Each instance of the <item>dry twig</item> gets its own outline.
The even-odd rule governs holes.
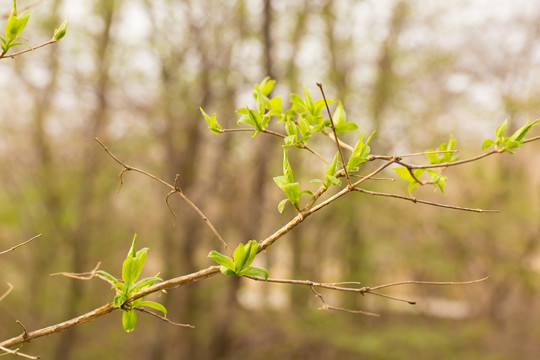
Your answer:
[[[128,171],[134,171],[142,174],[162,184],[171,189],[171,191],[166,197],[166,202],[168,207],[172,211],[168,201],[169,196],[176,193],[183,200],[187,202],[190,206],[204,221],[231,257],[233,256],[228,246],[205,214],[183,193],[178,183],[179,175],[177,174],[175,179],[174,186],[156,176],[143,170],[130,166],[122,162],[97,138],[93,139],[99,143],[107,154],[115,161],[123,167],[123,168],[119,176],[120,178],[120,189],[123,184],[123,174]],[[176,220],[175,212],[172,212],[172,213]]]
[[[0,252],[0,255],[2,255],[14,250],[17,248],[27,244],[28,243],[37,238],[41,236],[43,234],[39,234],[29,239],[6,250]]]

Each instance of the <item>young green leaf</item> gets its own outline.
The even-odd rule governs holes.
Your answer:
[[[273,89],[276,82],[277,81],[273,80],[269,77],[265,77],[261,83],[259,85],[259,89],[261,93],[265,96],[268,96]]]
[[[294,178],[293,174],[292,169],[288,160],[287,150],[284,150],[283,170],[283,171],[283,172],[286,182],[289,183],[289,184],[294,182]]]
[[[334,125],[337,127],[339,125],[346,122],[346,114],[342,104],[341,101],[340,101],[335,111],[334,110],[333,119]]]
[[[162,281],[162,279],[158,276],[154,276],[156,277],[151,277],[143,279],[139,281],[132,285],[131,292],[136,292],[144,289],[151,286],[157,281]]]
[[[95,272],[105,277],[115,283],[116,284],[112,286],[116,286],[118,284],[120,284],[120,282],[117,278],[103,270],[99,270]]]
[[[249,266],[253,261],[258,252],[259,246],[258,242],[255,240],[251,240],[245,245],[246,251],[246,260],[244,266],[245,267]]]
[[[113,300],[113,305],[116,307],[120,307],[125,303],[128,298],[128,296],[126,296],[122,291],[122,293],[115,295],[114,299]]]
[[[363,134],[359,133],[360,135],[358,142],[356,144],[352,154],[348,161],[347,168],[351,171],[357,171],[358,169],[357,167],[362,163],[366,162],[371,151],[370,147],[368,144],[374,133],[373,131],[368,139],[364,143],[365,133]]]
[[[282,200],[281,200],[279,204],[278,205],[278,209],[279,213],[282,213],[286,204],[289,200],[287,198]]]
[[[137,322],[137,316],[134,310],[126,310],[128,311],[123,311],[123,316],[122,320],[123,326],[126,332],[130,332],[134,330]]]
[[[314,115],[314,104],[310,94],[306,86],[305,85],[303,86],[304,90],[304,94],[306,110],[311,114]]]
[[[295,182],[294,183],[290,183],[286,184],[282,188],[286,195],[289,201],[294,205],[297,210],[299,209],[299,195],[300,197],[299,183]]]
[[[508,126],[508,117],[504,122],[497,127],[496,132],[496,137],[499,138],[503,138],[506,133]]]
[[[279,118],[282,119],[283,117],[282,101],[280,97],[275,97],[270,100],[270,110],[271,108],[270,114]]]
[[[240,275],[255,276],[264,277],[266,281],[267,280],[269,275],[268,271],[266,269],[259,267],[249,267],[245,269],[243,269],[240,273]]]
[[[407,168],[403,167],[400,167],[392,169],[403,179],[408,181],[409,182],[408,189],[408,193],[411,194],[412,190],[417,187],[418,187],[419,183],[414,179]]]
[[[135,248],[137,235],[135,234],[130,250],[123,264],[122,273],[122,277],[123,281],[127,284],[133,283],[139,276],[146,261],[147,254],[148,248],[144,248],[138,251],[137,252]]]
[[[64,21],[54,32],[53,39],[56,41],[58,41],[64,37],[66,33],[68,24],[69,24],[69,20],[67,16]]]
[[[152,308],[157,310],[163,313],[165,318],[167,315],[167,311],[165,307],[161,304],[156,302],[150,301],[143,301],[138,305],[140,306],[144,306]]]
[[[260,88],[259,91],[257,93],[256,99],[257,111],[260,116],[263,116],[265,113],[265,105],[263,96],[261,93]]]
[[[10,43],[14,42],[20,35],[26,26],[28,22],[30,16],[32,12],[27,10],[18,16],[17,15],[15,0],[14,3],[11,14],[6,25],[5,30],[6,36],[6,40]]]
[[[323,184],[324,184],[325,188],[328,188],[336,180],[339,184],[339,180],[336,179],[335,176],[337,172],[337,166],[339,154],[339,152],[336,152],[332,162],[325,167],[325,180]]]
[[[482,146],[482,150],[485,150],[491,146],[495,144],[495,141],[494,141],[490,139],[485,139]]]
[[[230,270],[234,272],[236,271],[236,267],[232,259],[216,251],[212,250],[208,255],[210,258],[223,267]]]
[[[209,126],[209,128],[212,132],[217,133],[221,133],[222,128],[217,122],[216,118],[216,114],[214,113],[211,117],[206,114],[204,110],[201,107],[199,108],[202,114]]]
[[[244,268],[246,260],[247,260],[246,248],[243,244],[239,244],[235,251],[234,252],[233,257],[234,255],[234,262],[236,266],[236,272],[237,272]]]
[[[510,138],[510,141],[514,141],[520,144],[519,145],[523,144],[523,140],[524,136],[528,133],[531,128],[537,124],[540,120],[540,118],[530,123],[530,118],[529,118],[526,124],[515,132]]]

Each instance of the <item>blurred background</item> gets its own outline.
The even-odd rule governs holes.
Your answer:
[[[92,139],[99,137],[122,160],[172,182],[178,172],[182,189],[208,216],[231,247],[248,240],[266,238],[295,215],[289,207],[280,215],[276,208],[283,195],[271,178],[281,174],[281,139],[260,135],[252,139],[248,133],[212,134],[198,111],[200,105],[226,128],[236,127],[236,109],[254,103],[250,89],[267,75],[278,80],[273,93],[287,103],[290,92],[302,94],[303,83],[319,99],[316,82],[323,82],[328,97],[342,100],[348,117],[363,131],[376,131],[371,153],[388,154],[424,151],[456,136],[461,159],[480,154],[483,139],[494,136],[495,127],[509,117],[511,132],[540,114],[540,2],[520,0],[457,0],[453,1],[353,0],[190,0],[47,0],[38,2],[23,37],[32,45],[47,41],[66,15],[71,19],[66,37],[59,43],[16,58],[0,60],[0,251],[42,232],[43,237],[0,258],[0,293],[12,282],[14,289],[0,304],[0,340],[21,334],[16,319],[32,330],[61,322],[113,300],[113,291],[107,283],[48,276],[55,272],[88,272],[101,260],[101,268],[118,276],[134,233],[138,233],[138,246],[150,248],[145,274],[170,278],[211,266],[208,251],[222,249],[202,220],[178,198],[171,201],[177,216],[176,227],[164,200],[169,189],[139,174],[126,173],[124,187],[117,193],[119,168]],[[532,142],[512,156],[505,154],[448,170],[447,196],[426,187],[413,193],[419,198],[468,207],[501,210],[498,214],[467,213],[353,193],[311,217],[257,258],[258,265],[268,267],[271,276],[327,282],[358,281],[370,286],[401,280],[464,281],[490,276],[488,281],[475,285],[446,287],[407,285],[386,290],[387,294],[418,300],[415,306],[376,297],[323,292],[332,305],[381,313],[381,318],[318,310],[320,303],[309,289],[219,276],[173,290],[157,299],[168,307],[170,320],[196,325],[196,329],[174,327],[142,315],[134,333],[124,333],[119,312],[23,346],[22,351],[49,359],[450,359],[536,359],[540,351],[540,165],[540,145]],[[316,189],[308,180],[323,175],[323,166],[307,152],[292,149],[288,155],[302,188]],[[406,182],[375,181],[365,185],[370,189],[407,195]],[[319,136],[312,141],[328,159],[336,150],[327,140]],[[2,25],[13,2],[0,0]],[[396,177],[391,169],[382,176]],[[19,0],[19,7],[33,3]]]

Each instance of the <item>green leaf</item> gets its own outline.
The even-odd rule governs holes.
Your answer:
[[[281,98],[279,97],[275,97],[270,100],[270,103],[271,115],[281,118],[283,117],[282,102]]]
[[[293,136],[293,134],[296,138],[297,134],[297,128],[295,124],[290,120],[287,120],[285,124],[285,128],[286,132],[289,136]]]
[[[26,26],[28,22],[30,16],[32,12],[28,11],[23,12],[20,16],[17,17],[16,9],[14,4],[12,11],[5,28],[6,38],[8,43],[11,43],[17,39],[20,35]]]
[[[482,146],[482,150],[485,150],[491,146],[495,144],[495,142],[493,140],[489,139],[485,139]]]
[[[261,115],[258,113],[248,108],[248,115],[252,121],[255,125],[254,125],[258,130],[262,130],[261,121]]]
[[[247,268],[242,270],[239,274],[240,275],[255,276],[264,277],[266,281],[267,280],[269,275],[268,271],[266,269],[259,267],[249,267]]]
[[[162,281],[161,277],[156,276],[155,277],[151,277],[143,279],[133,284],[131,291],[136,292],[153,285],[156,281]]]
[[[289,200],[287,199],[283,199],[278,205],[278,209],[279,213],[282,213],[286,204]]]
[[[416,182],[416,181],[412,176],[407,168],[403,167],[396,167],[398,168],[393,168],[393,169],[401,178],[410,182]]]
[[[306,118],[302,117],[301,116],[298,120],[298,126],[303,137],[311,134],[310,125]]]
[[[69,20],[67,16],[64,21],[54,32],[53,39],[56,41],[58,41],[64,37],[66,33],[68,24],[69,24]]]
[[[130,284],[137,280],[143,268],[146,261],[147,254],[148,248],[144,248],[138,251],[135,249],[137,234],[135,234],[130,250],[123,264],[122,273],[122,278],[126,284]]]
[[[245,267],[249,266],[252,263],[256,256],[258,252],[259,246],[258,242],[255,240],[251,240],[245,245],[247,257],[244,266]]]
[[[283,170],[283,172],[286,182],[289,183],[289,184],[294,182],[294,178],[291,166],[290,165],[288,159],[287,151],[285,149],[284,151]]]
[[[417,182],[413,182],[409,183],[408,188],[408,192],[410,196],[412,194],[412,190],[417,187],[418,187],[419,183]]]
[[[338,186],[341,185],[341,181],[335,177],[329,175],[328,178],[332,183],[333,184]]]
[[[273,89],[274,86],[276,82],[275,80],[271,80],[270,76],[266,76],[259,84],[256,84],[254,90],[256,90],[260,91],[262,95],[267,96],[268,96]]]
[[[123,326],[126,332],[130,332],[134,330],[137,322],[137,316],[134,310],[126,310],[128,311],[123,311],[123,316],[122,320]]]
[[[234,262],[236,266],[236,273],[242,269],[243,269],[247,258],[246,249],[244,245],[240,243],[234,252],[233,256],[234,258]]]
[[[221,265],[220,270],[224,275],[232,276],[230,275],[237,275],[236,272],[223,266],[222,267]]]
[[[308,90],[305,85],[303,86],[304,90],[304,94],[306,110],[310,113],[314,115],[315,115],[314,110],[314,104],[310,94]]]
[[[294,205],[296,209],[299,209],[299,195],[300,197],[299,183],[296,182],[292,183],[284,184],[283,189],[289,201]]]
[[[336,132],[345,132],[354,130],[358,129],[358,125],[352,122],[347,122],[337,125],[336,126]]]
[[[283,176],[278,176],[273,178],[274,182],[282,189],[283,189],[283,186],[287,184],[287,181],[285,177]]]
[[[435,170],[427,169],[429,170],[427,170],[429,174],[431,179],[434,183],[441,191],[442,193],[446,193],[444,191],[445,184],[446,186],[446,181],[447,177],[441,175]]]
[[[120,281],[115,277],[107,272],[103,270],[99,270],[95,272],[101,275],[112,281],[116,284],[120,283]]]
[[[289,135],[284,138],[284,146],[294,146],[297,141],[297,136],[295,135]]]
[[[508,126],[508,117],[504,122],[497,127],[496,132],[496,137],[498,138],[502,138],[506,133]]]
[[[305,112],[306,110],[306,106],[304,102],[300,96],[296,94],[291,94],[290,99],[290,100],[293,105],[293,110],[296,109],[302,112]]]
[[[206,114],[204,110],[201,107],[199,108],[202,114],[209,126],[209,128],[212,132],[216,133],[220,133],[222,128],[221,127],[217,122],[216,118],[216,114],[214,113],[211,117]]]
[[[263,116],[265,113],[265,107],[263,95],[261,94],[260,89],[259,90],[257,93],[256,101],[257,107],[257,111],[260,116]]]
[[[353,153],[348,162],[347,167],[352,172],[358,165],[367,161],[370,154],[371,150],[368,144],[374,133],[373,131],[368,139],[364,143],[365,131],[364,134],[360,134],[360,137],[353,150]]]
[[[121,307],[125,302],[128,298],[125,294],[121,293],[116,295],[115,296],[113,300],[113,305],[116,307]]]
[[[334,125],[335,125],[337,129],[338,124],[339,125],[346,122],[346,114],[342,104],[341,101],[340,101],[335,111],[334,110],[333,119]]]
[[[521,144],[524,137],[529,131],[532,127],[536,125],[540,120],[540,118],[530,123],[530,117],[526,124],[515,132],[510,138],[511,141],[515,141]]]
[[[210,258],[220,265],[232,271],[236,271],[236,267],[232,259],[216,251],[212,250],[208,255],[209,259]]]
[[[139,306],[144,306],[152,308],[157,310],[163,313],[164,317],[168,316],[167,315],[167,309],[161,304],[156,302],[150,301],[142,301]]]

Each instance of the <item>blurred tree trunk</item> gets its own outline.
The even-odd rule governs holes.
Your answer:
[[[251,160],[252,164],[248,165],[252,171],[251,187],[246,198],[252,206],[248,206],[238,209],[244,213],[242,223],[237,224],[240,236],[240,241],[244,243],[261,235],[262,223],[264,218],[263,213],[265,206],[265,186],[268,175],[268,167],[270,163],[269,150],[273,139],[269,136],[260,136],[256,141],[254,153]],[[218,306],[218,316],[212,329],[211,339],[209,347],[210,352],[208,359],[215,359],[226,358],[230,355],[233,338],[230,325],[240,309],[236,296],[240,283],[239,277],[227,280],[226,301],[226,306]],[[271,0],[264,0],[262,27],[263,67],[265,76],[274,78],[273,69],[272,34],[272,9]],[[223,304],[223,299],[218,297],[219,303]]]
[[[381,129],[383,129],[385,112],[392,103],[397,86],[397,77],[394,67],[398,54],[399,46],[398,41],[408,19],[410,6],[407,1],[399,0],[394,6],[388,28],[388,33],[384,41],[381,43],[378,60],[376,66],[376,77],[373,86],[372,97],[369,111],[375,132],[374,140],[378,140],[378,148],[380,153],[386,153],[391,149],[385,145],[386,139],[380,139]]]
[[[96,105],[87,120],[88,126],[83,158],[81,173],[83,181],[78,189],[76,211],[79,220],[74,228],[68,230],[66,235],[71,246],[71,271],[81,273],[89,270],[88,258],[89,246],[92,242],[93,230],[103,222],[104,216],[99,217],[100,211],[94,211],[95,207],[104,206],[99,201],[98,191],[96,182],[99,175],[100,164],[104,158],[97,152],[92,138],[99,137],[105,140],[106,136],[105,132],[109,103],[108,98],[110,62],[110,55],[112,46],[111,31],[118,2],[114,0],[102,0],[96,7],[98,14],[103,20],[103,29],[96,39],[95,50],[95,61],[97,70],[95,91]],[[67,303],[65,309],[66,314],[65,318],[72,318],[78,315],[82,310],[80,305],[83,295],[83,288],[86,284],[82,281],[70,280],[68,286]],[[72,358],[72,352],[76,345],[78,327],[60,334],[60,340],[57,346],[55,359],[63,360]]]

